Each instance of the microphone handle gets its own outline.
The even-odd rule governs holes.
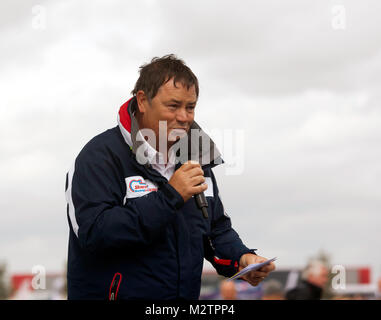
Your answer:
[[[201,209],[202,212],[205,219],[208,219],[208,213],[206,208],[208,207],[208,203],[205,197],[204,192],[202,192],[198,194],[193,195],[196,201],[198,208]]]

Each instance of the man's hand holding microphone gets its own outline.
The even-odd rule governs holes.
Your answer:
[[[177,192],[181,195],[185,202],[189,200],[193,195],[202,193],[209,187],[205,183],[204,171],[201,168],[201,166],[198,162],[190,160],[183,164],[179,169],[175,171],[173,175],[169,181],[169,184],[176,189]]]

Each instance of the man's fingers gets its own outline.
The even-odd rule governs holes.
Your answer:
[[[251,284],[251,285],[256,286],[267,277],[265,276],[248,276],[250,277],[246,277],[245,280]]]
[[[254,282],[258,282],[262,281],[267,277],[269,273],[254,271],[256,272],[252,272],[244,276],[243,279],[249,282],[249,283]]]
[[[200,184],[202,185],[194,186],[193,189],[194,194],[198,194],[205,191],[208,187],[206,184]]]
[[[200,164],[198,162],[194,161],[188,161],[181,166],[181,167],[183,171],[187,171],[197,167],[201,168]]]
[[[271,272],[275,270],[275,265],[274,263],[270,263],[270,264],[263,267],[259,269],[259,271],[266,272]]]
[[[242,278],[252,285],[255,286],[257,285],[267,277],[271,271],[275,270],[275,265],[272,261],[271,263],[255,271],[251,271],[251,272],[243,276]],[[243,255],[241,258],[240,265],[240,269],[250,264],[263,262],[267,260],[266,258],[257,256],[253,256],[248,254],[247,255]]]
[[[257,279],[251,279],[247,280],[252,286],[256,286],[264,279],[259,279],[259,278]]]
[[[205,182],[206,181],[205,177],[201,176],[196,176],[192,178],[191,177],[191,182],[193,186],[197,186]]]
[[[189,175],[189,177],[202,176],[204,175],[204,171],[200,168],[202,167],[195,167],[189,170],[187,170],[187,175]]]
[[[252,272],[250,275],[250,277],[258,278],[263,277],[269,276],[268,275],[268,273],[267,272],[255,271],[256,272]]]

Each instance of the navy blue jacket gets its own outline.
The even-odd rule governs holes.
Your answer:
[[[204,258],[210,261],[220,275],[229,277],[238,271],[238,262],[242,254],[255,251],[247,248],[232,227],[230,219],[225,212],[212,169],[218,160],[202,166],[208,185],[207,195],[209,219],[205,219],[198,208],[193,197],[185,203],[180,194],[169,184],[167,179],[155,170],[149,164],[143,165],[137,161],[135,140],[136,122],[133,112],[136,107],[136,99],[132,98],[120,108],[117,126],[104,132],[90,140],[80,152],[66,177],[67,216],[70,227],[67,276],[68,284],[68,299],[199,299],[201,279]],[[177,163],[176,169],[180,167],[182,163]]]

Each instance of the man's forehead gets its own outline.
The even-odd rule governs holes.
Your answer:
[[[169,101],[173,100],[175,102],[181,102],[185,101],[189,103],[192,102],[197,102],[197,96],[196,92],[195,85],[192,85],[188,90],[187,86],[184,86],[181,81],[177,81],[175,87],[173,79],[170,80],[163,84],[159,89],[157,94],[162,100]]]

